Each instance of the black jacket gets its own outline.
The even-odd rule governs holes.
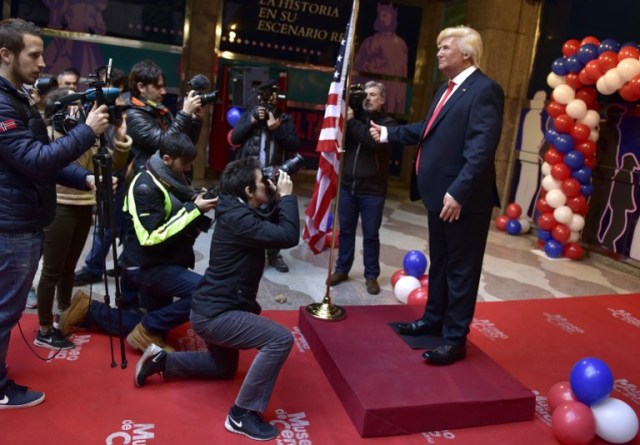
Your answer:
[[[352,191],[354,193],[386,196],[390,157],[393,144],[387,143],[375,143],[369,132],[370,125],[368,121],[372,120],[379,125],[391,127],[398,123],[384,112],[377,112],[370,115],[365,112],[360,116],[349,119],[346,126],[345,151],[343,161],[341,184],[341,188]]]
[[[265,263],[265,248],[277,249],[294,247],[298,244],[300,231],[297,198],[292,195],[285,196],[278,202],[272,215],[269,219],[247,205],[238,198],[227,195],[220,195],[218,204],[215,210],[216,218],[211,244],[209,265],[201,281],[192,296],[192,310],[207,317],[213,317],[230,310],[240,310],[259,314],[261,310],[256,298]]]
[[[142,170],[148,158],[152,156],[159,148],[163,137],[176,132],[184,132],[196,145],[200,134],[202,123],[201,119],[195,119],[180,110],[176,117],[165,107],[152,105],[132,96],[129,101],[132,108],[128,110],[126,119],[127,133],[133,140],[131,151],[134,161],[135,172]]]
[[[66,186],[87,190],[86,177],[90,172],[74,164],[70,164],[95,143],[96,138],[90,127],[85,124],[79,124],[65,136],[52,142],[48,138],[46,126],[37,110],[30,106],[26,93],[16,90],[5,78],[0,77],[0,232],[27,232],[43,228],[54,219],[56,204],[56,182]]]

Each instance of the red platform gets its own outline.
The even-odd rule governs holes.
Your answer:
[[[531,420],[534,416],[535,395],[472,343],[468,343],[467,359],[448,366],[442,367],[427,365],[421,356],[421,351],[411,349],[389,326],[390,322],[417,319],[423,310],[414,306],[394,305],[390,306],[351,306],[346,308],[347,318],[340,321],[318,320],[309,315],[304,307],[300,308],[298,324],[301,330],[361,437],[392,436],[440,430],[482,426]]]

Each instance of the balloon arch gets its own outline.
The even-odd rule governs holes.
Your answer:
[[[543,176],[540,196],[536,203],[536,208],[539,212],[537,233],[539,245],[550,258],[566,257],[575,260],[580,259],[585,252],[578,242],[589,209],[588,200],[593,191],[592,170],[596,163],[596,143],[598,139],[600,115],[597,94],[611,95],[617,92],[624,101],[634,102],[640,99],[640,52],[636,43],[629,42],[622,45],[612,39],[599,40],[589,35],[581,41],[573,39],[566,41],[562,48],[563,56],[554,61],[547,79],[548,85],[553,89],[551,102],[545,108],[551,119],[551,124],[543,136],[552,145],[545,154],[541,169]]]

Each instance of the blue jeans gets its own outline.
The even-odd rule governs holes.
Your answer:
[[[243,311],[227,311],[212,319],[191,311],[191,323],[194,330],[205,342],[208,350],[204,352],[177,352],[168,354],[164,376],[166,379],[183,378],[232,379],[237,369],[240,349],[259,349],[245,377],[235,402],[238,407],[261,412],[265,411],[281,368],[289,354],[293,343],[293,336],[288,329],[270,320],[255,314]]]
[[[82,324],[84,328],[100,330],[115,336],[121,336],[118,309],[108,306],[105,302],[91,301],[87,314]],[[139,308],[122,308],[122,336],[126,337],[142,319],[144,314]]]
[[[6,358],[8,353],[9,342],[12,329],[19,320],[25,307],[27,296],[33,282],[43,250],[44,233],[39,230],[26,233],[8,233],[0,232],[0,388],[4,388],[7,382]]]
[[[360,215],[363,238],[363,253],[364,277],[376,279],[380,274],[379,255],[380,251],[379,230],[381,225],[385,201],[385,196],[358,194],[353,194],[348,190],[340,188],[339,215],[339,251],[335,269],[338,272],[348,273],[353,265],[355,250],[355,242],[358,219]]]
[[[127,274],[136,285],[147,311],[141,322],[144,328],[155,333],[164,333],[188,321],[191,303],[191,295],[202,276],[193,271],[177,265],[161,265],[152,267],[141,268],[135,271],[126,270]],[[174,298],[179,299],[174,302]]]

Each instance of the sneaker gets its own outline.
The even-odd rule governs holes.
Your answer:
[[[34,341],[34,345],[54,350],[62,350],[73,349],[75,346],[75,344],[69,340],[56,328],[52,327],[45,333],[39,330],[36,337]]]
[[[9,409],[16,409],[29,407],[37,405],[43,402],[45,398],[45,394],[42,392],[29,390],[27,387],[15,384],[13,380],[8,380],[4,388],[0,390],[0,410]]]
[[[159,335],[151,332],[144,328],[140,322],[135,327],[129,334],[126,339],[130,346],[138,350],[143,352],[152,344],[158,345],[161,348],[168,352],[174,352],[175,350],[164,342],[163,338]]]
[[[102,275],[97,275],[91,274],[85,267],[80,270],[74,273],[74,286],[82,286],[90,284],[98,283],[102,281]]]
[[[166,362],[167,352],[155,344],[151,343],[146,349],[137,364],[134,377],[134,383],[136,387],[141,387],[145,385],[147,377],[153,374],[160,373],[164,373]]]
[[[69,308],[62,313],[60,319],[60,325],[59,329],[64,336],[68,336],[73,328],[82,324],[87,313],[91,302],[91,298],[86,293],[79,289],[74,295],[71,300]]]
[[[366,289],[369,294],[376,295],[380,293],[380,287],[377,280],[374,278],[367,278],[365,283],[366,287]]]
[[[25,308],[28,309],[36,309],[38,305],[36,291],[34,287],[32,287],[29,291]]]
[[[285,273],[289,271],[289,267],[288,266],[284,261],[281,255],[277,255],[276,257],[268,258],[268,264],[275,269],[280,272]]]
[[[335,286],[347,280],[348,280],[348,274],[343,272],[336,271],[331,275],[330,280],[330,284],[331,286]]]
[[[225,422],[225,428],[229,431],[234,433],[243,435],[255,440],[270,440],[275,438],[279,433],[277,428],[264,420],[260,413],[253,411],[248,411],[240,416],[233,416],[230,411]]]

